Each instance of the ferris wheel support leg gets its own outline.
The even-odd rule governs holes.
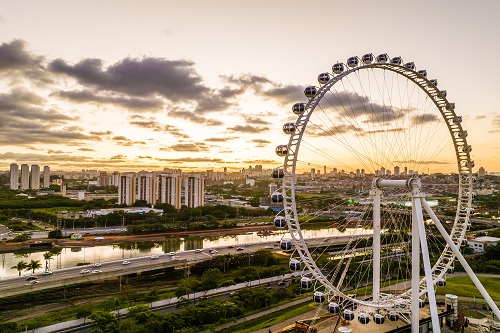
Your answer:
[[[380,210],[381,191],[379,189],[375,189],[373,204],[373,301],[377,302],[379,300],[380,292],[380,260],[381,256],[380,252],[381,248],[381,244],[380,235],[381,231]]]
[[[434,288],[432,273],[429,255],[427,242],[423,218],[421,201],[421,197],[415,197],[414,199],[416,218],[418,222],[418,226],[421,246],[422,257],[424,265],[425,276],[429,301],[433,331],[435,333],[440,333],[440,326],[435,293]],[[418,294],[417,289],[412,289],[412,295],[414,291]]]
[[[419,331],[420,308],[419,307],[419,298],[420,266],[420,240],[419,233],[418,222],[416,214],[416,207],[414,199],[412,205],[412,264],[411,287],[412,291],[411,296],[411,333],[418,333]]]
[[[442,225],[441,223],[425,199],[422,198],[422,204],[424,208],[431,218],[441,234],[444,238],[465,270],[479,291],[499,320],[500,318],[500,311],[498,307],[487,292],[457,247]]]

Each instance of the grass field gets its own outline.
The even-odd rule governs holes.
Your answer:
[[[452,294],[460,297],[464,297],[477,298],[482,299],[482,296],[472,281],[468,276],[459,276],[457,277],[453,277],[447,278],[445,287],[437,287],[437,294],[439,295]],[[479,277],[480,282],[488,292],[493,300],[500,300],[500,278]]]

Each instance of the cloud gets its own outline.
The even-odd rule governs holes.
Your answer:
[[[3,73],[16,72],[22,74],[23,77],[38,82],[47,83],[51,82],[49,75],[45,69],[44,65],[45,59],[40,56],[36,56],[25,49],[26,43],[22,40],[16,39],[9,43],[2,43],[0,46],[0,73],[5,72]],[[11,78],[17,79],[21,76],[12,76]]]
[[[255,146],[260,148],[265,147],[272,142],[270,142],[270,141],[262,139],[254,139],[250,141],[257,144]]]
[[[232,132],[251,133],[260,133],[266,131],[270,130],[269,129],[268,127],[257,127],[248,125],[244,126],[240,125],[236,125],[236,126],[228,128],[227,129]]]
[[[186,158],[173,158],[175,159],[169,158],[157,158],[154,160],[165,162],[171,162],[180,164],[187,163],[199,163],[203,162],[203,163],[207,162],[214,163],[218,163],[227,162],[222,159],[218,158],[201,157],[195,158],[188,157]]]
[[[163,58],[145,57],[140,59],[136,58],[126,58],[108,67],[104,66],[103,60],[92,58],[84,59],[74,65],[68,64],[64,59],[57,59],[50,62],[48,68],[53,74],[64,74],[76,80],[88,90],[92,90],[92,93],[86,92],[60,92],[61,96],[82,100],[91,99],[127,105],[139,108],[145,104],[149,99],[159,96],[174,103],[194,103],[197,112],[211,112],[224,110],[231,105],[230,98],[237,95],[239,91],[227,87],[216,91],[204,85],[203,81],[194,68],[194,62],[186,60],[170,60]],[[109,97],[109,93],[126,94],[131,100],[121,97]],[[152,100],[149,107],[159,107],[160,102]]]
[[[49,154],[64,154],[65,152],[61,150],[54,150],[50,149],[46,152]]]
[[[163,107],[164,103],[160,98],[147,98],[123,96],[103,95],[99,95],[99,94],[89,90],[80,90],[78,91],[58,91],[55,95],[72,101],[78,103],[85,103],[108,104],[129,109],[134,111],[138,110],[145,111],[158,111]]]
[[[430,122],[434,122],[439,121],[439,118],[434,114],[419,114],[421,115],[416,115],[412,117],[412,123],[415,124],[421,124]]]
[[[91,148],[80,148],[77,150],[81,151],[90,152],[95,152],[95,150]]]
[[[130,118],[134,120],[129,123],[138,127],[143,128],[149,129],[153,131],[158,132],[166,133],[178,138],[182,138],[186,139],[190,137],[189,135],[185,134],[182,130],[175,126],[166,124],[166,125],[161,124],[154,118],[145,118],[141,116],[136,115]]]
[[[487,117],[484,115],[478,115],[473,119],[478,120],[484,119]]]
[[[226,137],[214,137],[205,139],[204,141],[209,142],[226,142],[234,140],[240,138],[238,137],[224,136]]]
[[[247,124],[258,125],[269,125],[272,123],[267,121],[262,117],[255,117],[248,115],[243,115]]]
[[[206,144],[202,142],[197,142],[199,143],[181,143],[166,147],[163,147],[158,150],[163,151],[167,151],[186,152],[200,152],[209,151],[210,149]]]
[[[223,125],[223,122],[218,120],[213,119],[209,119],[199,114],[200,113],[184,110],[173,110],[168,113],[169,117],[179,118],[190,121],[195,123],[202,124],[209,126],[218,126]]]

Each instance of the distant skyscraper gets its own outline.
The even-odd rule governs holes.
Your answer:
[[[167,203],[173,206],[177,209],[181,209],[181,199],[182,183],[182,179],[181,175],[177,174],[161,174],[159,178],[159,199],[161,203]]]
[[[482,178],[483,177],[486,175],[486,170],[482,167],[481,166],[478,170],[478,177]]]
[[[151,172],[143,173],[142,172],[138,174],[137,185],[137,199],[146,201],[149,204],[155,204],[157,200],[157,178],[155,173]]]
[[[315,168],[312,168],[311,171],[311,179],[315,179],[316,173],[316,172]]]
[[[407,175],[408,173],[408,168],[406,167],[404,167],[404,175]]]
[[[365,169],[361,169],[361,177],[363,178],[365,175]]]
[[[10,165],[10,189],[13,190],[18,190],[19,188],[19,168],[17,164],[14,163]]]
[[[204,205],[204,179],[201,174],[193,173],[195,174],[190,174],[185,177],[184,194],[185,201],[184,204],[189,207],[193,208]]]
[[[21,167],[21,184],[20,188],[21,190],[25,190],[29,189],[29,166],[26,164],[22,164]]]
[[[100,172],[99,176],[97,176],[97,186],[102,187],[107,187],[111,185],[111,183],[112,177],[105,172]]]
[[[323,173],[326,177],[327,171],[327,169],[325,165],[323,169]]]
[[[394,169],[394,174],[395,176],[399,176],[400,174],[400,168],[399,166],[395,166]]]
[[[40,188],[40,167],[37,165],[32,165],[31,168],[31,189],[35,190],[39,190]]]
[[[49,188],[50,186],[50,167],[48,166],[44,166],[43,173],[43,188]]]
[[[126,173],[120,174],[118,188],[118,204],[123,204],[130,205],[136,202],[136,177],[135,173],[130,172]]]
[[[361,177],[361,171],[362,170],[358,169],[356,171],[356,177],[359,178]]]

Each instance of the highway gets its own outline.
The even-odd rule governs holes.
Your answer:
[[[105,279],[115,278],[121,276],[124,282],[127,275],[141,272],[167,268],[171,267],[176,268],[185,267],[194,263],[210,259],[215,255],[235,254],[244,253],[251,253],[263,248],[267,248],[273,251],[282,251],[275,241],[266,243],[247,244],[239,247],[225,247],[213,248],[219,253],[210,253],[210,249],[194,250],[179,252],[174,255],[169,255],[168,253],[160,254],[154,259],[150,256],[141,257],[100,263],[100,266],[94,267],[92,262],[90,265],[54,270],[52,274],[48,275],[42,275],[43,271],[37,271],[33,274],[38,282],[31,282],[27,280],[28,276],[2,278],[0,281],[0,297],[7,297],[25,293],[58,287],[65,287],[73,284],[89,282]],[[348,240],[349,236],[344,237],[307,239],[308,246],[316,247],[323,244],[344,243]],[[84,269],[90,271],[87,273],[81,273]],[[129,264],[124,264],[124,262],[129,262]]]

